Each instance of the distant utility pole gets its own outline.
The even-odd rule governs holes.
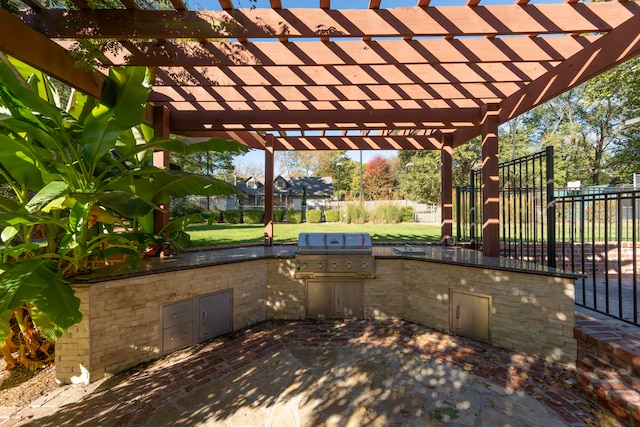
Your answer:
[[[360,150],[360,203],[361,205],[364,203],[363,190],[363,165],[362,150]]]

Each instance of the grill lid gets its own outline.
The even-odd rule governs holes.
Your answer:
[[[367,233],[299,233],[297,254],[320,253],[359,253],[372,254],[372,249],[371,236]]]

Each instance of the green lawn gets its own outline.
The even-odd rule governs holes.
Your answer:
[[[327,223],[311,224],[307,223],[299,224],[284,224],[276,223],[274,227],[274,243],[297,242],[299,233],[304,232],[366,232],[370,234],[374,242],[403,241],[417,241],[436,242],[440,240],[440,227],[436,225],[429,225],[413,223],[387,224],[357,224]],[[215,224],[211,225],[191,225],[186,230],[191,237],[194,245],[200,247],[264,241],[263,232],[263,225],[240,224]]]

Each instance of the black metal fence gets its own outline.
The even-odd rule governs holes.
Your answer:
[[[499,164],[500,190],[501,251],[503,256],[534,262],[551,266],[555,266],[555,245],[549,243],[554,241],[554,212],[553,197],[554,193],[553,180],[553,147],[547,147],[545,151]],[[482,172],[478,170],[470,172],[470,185],[456,188],[456,211],[457,239],[462,242],[469,242],[472,248],[480,247],[482,242],[481,231],[477,224],[482,222],[482,197],[481,188]]]
[[[576,304],[638,326],[638,235],[640,231],[640,190],[621,187],[583,187],[555,190],[553,184],[553,152],[551,147],[543,152],[499,164],[500,184],[501,256],[533,262],[585,275],[576,282],[575,299]],[[481,171],[472,171],[469,186],[456,188],[456,217],[458,241],[470,243],[472,247],[479,248],[482,244],[480,224],[482,216]]]
[[[576,281],[576,304],[621,320],[638,325],[638,235],[640,227],[640,190],[620,188],[583,188],[569,191],[563,195],[556,197],[556,209],[558,268],[568,271],[583,273],[586,277]]]

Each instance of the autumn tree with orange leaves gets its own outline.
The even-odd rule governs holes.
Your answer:
[[[387,199],[391,197],[394,182],[389,161],[381,156],[374,156],[366,166],[366,170],[363,177],[363,186],[368,200],[376,200]]]

